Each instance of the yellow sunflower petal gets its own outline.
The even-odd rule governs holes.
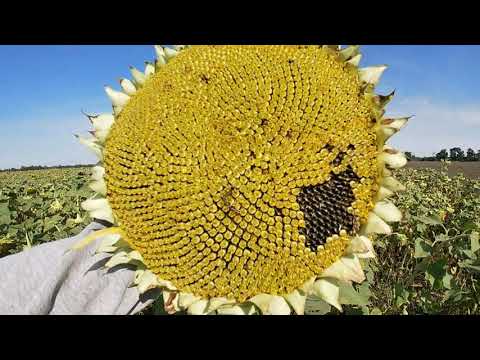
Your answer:
[[[371,241],[368,237],[364,236],[357,236],[352,239],[351,243],[345,252],[348,254],[355,254],[359,258],[374,258],[376,255]]]
[[[300,315],[304,315],[306,299],[306,293],[298,291],[299,290],[294,290],[293,292],[284,296],[287,301],[292,307],[296,314]]]
[[[136,85],[137,83],[137,86],[142,86],[145,82],[147,78],[145,74],[136,68],[132,66],[130,67],[130,71],[135,82]]]
[[[188,293],[180,293],[178,303],[181,308],[188,308],[195,302],[201,300],[201,298],[192,294]]]
[[[314,295],[320,298],[329,304],[333,306],[342,312],[342,307],[339,301],[340,291],[338,286],[336,282],[332,279],[320,279],[315,282],[313,289]]]
[[[400,211],[393,203],[386,201],[381,201],[377,202],[373,210],[377,215],[387,222],[397,222],[401,221],[402,217],[402,213]]]
[[[367,234],[391,234],[392,231],[390,226],[383,220],[377,215],[374,213],[370,213],[366,224],[364,227],[364,232]]]
[[[189,306],[187,312],[192,315],[207,315],[208,313],[208,309],[209,301],[207,300],[202,299],[197,301],[196,301]]]
[[[228,306],[222,307],[217,309],[217,313],[220,315],[251,315],[255,314],[255,309],[253,305],[245,304],[240,305]]]
[[[358,257],[354,254],[346,256],[343,257],[328,268],[321,274],[321,277],[332,278],[344,281],[349,282],[353,281],[359,283],[363,282],[365,280],[365,276]]]
[[[127,95],[132,96],[136,94],[137,90],[136,86],[133,83],[133,82],[128,79],[121,79],[120,82],[122,89]]]
[[[109,204],[107,199],[92,199],[84,201],[80,206],[89,213],[92,218],[96,218],[102,220],[108,221],[112,223],[114,222],[113,212]]]
[[[128,102],[130,100],[130,96],[122,92],[117,91],[108,86],[105,86],[105,91],[111,101],[113,106],[121,108],[125,106]]]
[[[386,64],[380,66],[376,66],[359,69],[359,74],[361,81],[362,81],[368,84],[377,85],[382,75],[387,68]]]

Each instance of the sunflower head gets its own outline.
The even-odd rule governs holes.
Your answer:
[[[108,266],[134,262],[138,267],[135,282],[141,292],[157,286],[163,289],[168,311],[187,309],[192,313],[303,313],[306,296],[313,295],[340,309],[337,281],[362,282],[364,277],[359,259],[374,256],[370,234],[391,232],[388,222],[400,220],[401,214],[386,198],[403,188],[391,175],[391,170],[407,163],[403,154],[385,145],[385,141],[404,126],[408,119],[384,119],[384,108],[394,95],[375,95],[374,88],[386,66],[358,69],[361,56],[358,45],[341,50],[338,46],[200,46],[168,48],[156,46],[158,60],[154,64],[148,63],[144,72],[131,68],[133,80],[121,79],[122,92],[105,88],[113,104],[113,115],[88,116],[94,125],[93,139],[80,139],[99,156],[101,164],[94,168],[91,188],[98,194],[83,204],[92,216],[117,225],[92,237],[105,236],[100,250],[114,253]]]

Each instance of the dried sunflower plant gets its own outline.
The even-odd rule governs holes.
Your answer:
[[[76,250],[101,237],[99,251],[113,254],[106,267],[128,264],[136,266],[135,284],[141,294],[155,287],[162,290],[166,313],[185,312],[189,314],[305,314],[306,298],[313,298],[328,308],[342,309],[340,283],[362,283],[365,279],[362,263],[375,255],[372,243],[376,234],[390,234],[389,222],[400,221],[401,213],[387,198],[404,187],[392,177],[391,170],[403,167],[407,160],[402,153],[386,145],[386,141],[407,123],[408,118],[386,118],[384,108],[394,95],[376,95],[373,90],[387,66],[359,68],[361,57],[359,46],[311,46],[155,46],[157,61],[147,64],[144,71],[131,67],[132,80],[121,79],[121,92],[105,87],[113,106],[113,114],[88,115],[93,127],[93,139],[79,139],[99,157],[99,164],[93,170],[93,180],[90,185],[96,194],[82,204],[92,217],[109,222],[111,226],[92,234],[75,246]]]

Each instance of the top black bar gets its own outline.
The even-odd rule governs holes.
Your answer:
[[[172,2],[161,2],[161,7],[151,3],[126,2],[102,6],[98,1],[94,6],[82,2],[60,14],[58,9],[45,10],[45,2],[41,2],[41,9],[33,9],[31,5],[15,12],[2,9],[2,20],[0,24],[0,44],[103,44],[292,44],[382,44],[386,45],[403,44],[480,44],[480,33],[476,11],[452,3],[445,10],[445,15],[440,15],[441,5],[438,1],[433,9],[429,4],[424,11],[419,1],[413,6],[405,2],[377,3],[369,1],[352,4],[345,2],[338,3],[339,9],[332,9],[323,2],[318,2],[317,6],[291,2],[288,6],[281,3],[263,5],[267,8],[262,10],[262,3],[257,1],[254,7],[248,7],[246,3],[216,4],[208,8],[206,2],[177,2],[181,9],[170,9]],[[457,9],[462,9],[463,13],[459,14]]]

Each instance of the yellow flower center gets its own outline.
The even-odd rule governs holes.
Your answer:
[[[312,277],[319,274],[342,256],[351,238],[365,222],[377,192],[378,167],[373,104],[364,95],[356,68],[339,60],[333,51],[316,46],[195,46],[182,52],[147,81],[119,115],[106,142],[104,159],[109,202],[132,247],[141,253],[148,268],[164,280],[169,280],[181,291],[207,298],[221,296],[243,301],[259,293],[288,294]]]

